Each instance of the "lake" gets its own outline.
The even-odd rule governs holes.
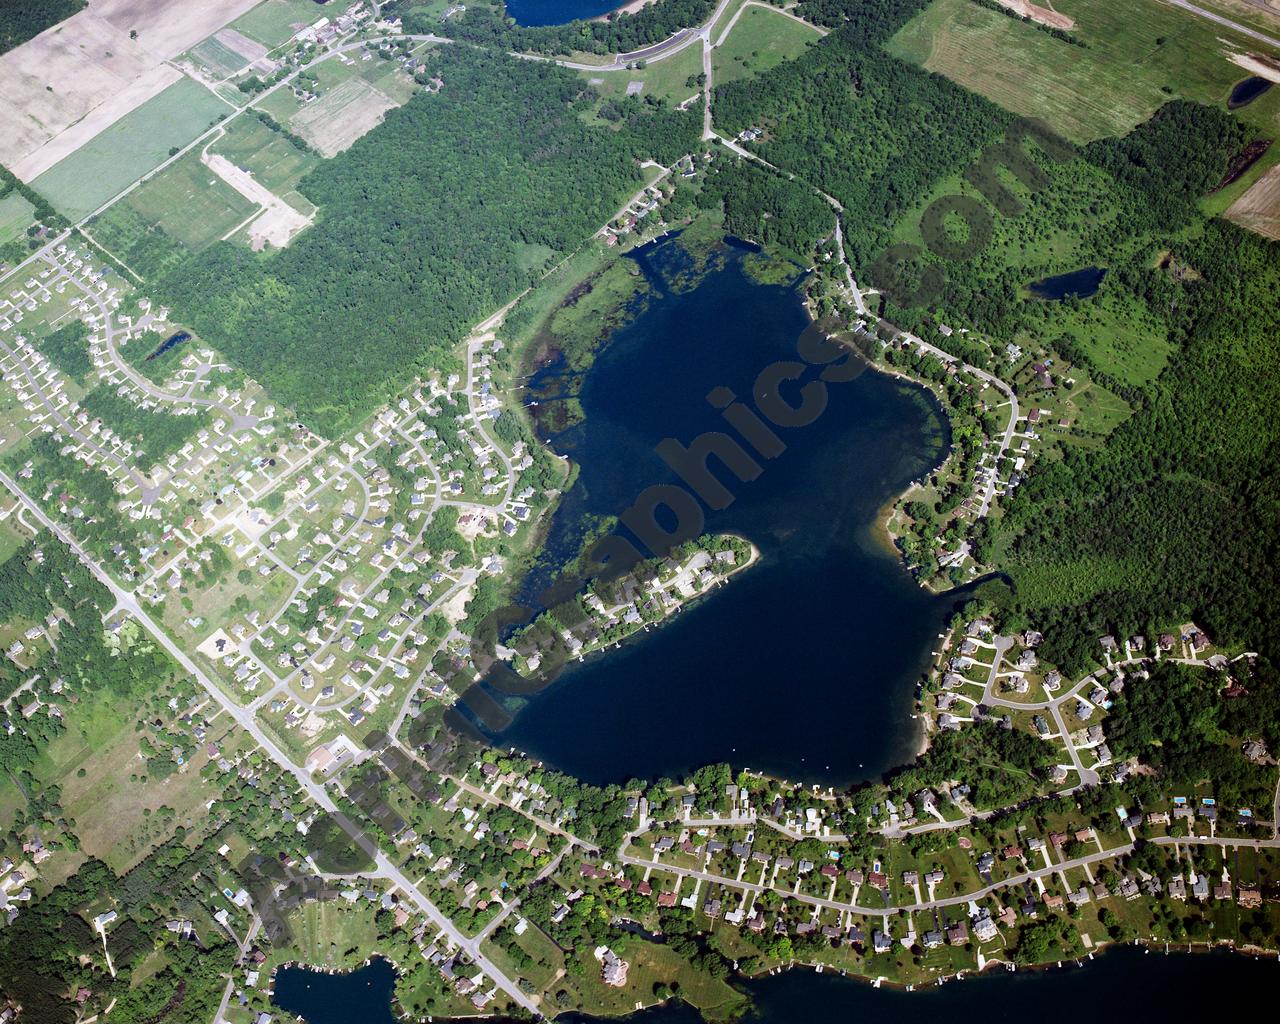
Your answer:
[[[797,780],[840,784],[877,775],[913,757],[919,737],[911,712],[915,685],[928,665],[932,645],[957,599],[932,597],[915,584],[876,525],[878,511],[911,481],[937,466],[950,444],[946,418],[927,391],[870,370],[851,382],[829,385],[829,405],[814,425],[782,433],[787,449],[747,484],[711,461],[736,498],[725,510],[707,513],[706,531],[740,533],[760,548],[761,562],[646,634],[570,667],[552,687],[533,698],[495,742],[516,747],[588,782],[673,776],[719,759]],[[797,288],[759,284],[743,270],[744,252],[726,246],[693,288],[662,292],[663,283],[688,264],[677,244],[667,241],[636,256],[658,291],[637,318],[617,331],[586,376],[579,393],[586,420],[553,436],[550,442],[580,465],[580,475],[553,516],[546,550],[562,564],[580,551],[587,522],[617,514],[651,484],[677,481],[653,449],[666,436],[687,444],[702,433],[727,427],[704,397],[719,384],[749,398],[757,373],[781,359],[794,359],[797,338],[809,322]],[[553,384],[554,369],[535,378],[534,388]]]
[[[598,17],[622,6],[627,0],[506,0],[507,13],[521,25],[532,26],[559,25],[575,20]]]
[[[744,983],[754,1005],[742,1024],[815,1024],[861,1020],[979,1020],[1017,1024],[1078,1024],[1085,1015],[1091,1024],[1130,1024],[1144,1020],[1181,1020],[1200,1010],[1238,1021],[1255,1014],[1260,996],[1280,982],[1280,964],[1225,953],[1167,956],[1127,947],[1110,951],[1079,967],[1009,974],[1002,970],[914,993],[872,988],[869,984],[805,968]],[[332,975],[295,968],[280,969],[276,975],[274,1003],[287,1012],[303,1016],[309,1024],[392,1024],[390,1004],[393,969],[386,961],[376,960],[368,967],[350,974]],[[704,1024],[700,1013],[683,1003],[673,1003],[624,1018],[630,1024]],[[556,1018],[560,1024],[586,1024],[600,1019],[573,1013]]]
[[[1096,294],[1106,274],[1106,268],[1086,267],[1075,271],[1042,279],[1027,286],[1032,294],[1039,298],[1049,300],[1061,300],[1071,296],[1086,298]]]
[[[351,972],[332,974],[303,967],[282,967],[275,972],[272,1003],[289,1013],[303,1017],[310,1024],[397,1024],[391,1006],[396,974],[389,961],[376,957],[366,966]]]

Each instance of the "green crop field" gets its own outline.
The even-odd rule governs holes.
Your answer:
[[[964,0],[938,0],[899,31],[887,44],[891,53],[943,75],[1018,114],[1041,117],[1063,135],[1079,143],[1126,132],[1176,95],[1213,104],[1224,103],[1232,85],[1249,73],[1228,59],[1227,50],[1256,51],[1261,43],[1234,36],[1230,30],[1153,0],[1137,0],[1120,6],[1099,0],[1062,0],[1054,9],[1075,19],[1073,34],[1088,45],[1080,47],[1055,38],[1038,28]],[[1275,131],[1280,104],[1273,91],[1239,112],[1243,119]]]
[[[799,56],[808,44],[820,38],[818,31],[771,8],[752,6],[745,8],[726,38],[722,39],[713,52],[714,83],[720,84],[761,73],[782,62]]]
[[[212,36],[199,44],[190,51],[188,56],[194,61],[202,65],[215,75],[222,78],[230,77],[246,67],[250,61]]]
[[[289,40],[297,30],[326,16],[326,12],[312,0],[266,0],[232,23],[229,27],[269,47],[276,47]]]
[[[83,218],[165,160],[171,148],[188,144],[230,108],[205,88],[185,77],[121,119],[36,178],[31,184],[73,221]]]
[[[24,231],[33,222],[34,210],[33,205],[16,191],[0,199],[0,246],[21,237]]]

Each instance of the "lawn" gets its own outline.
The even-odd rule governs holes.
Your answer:
[[[34,208],[30,202],[16,191],[0,199],[0,247],[22,236],[27,227],[33,222]]]
[[[73,221],[82,219],[164,161],[172,148],[185,146],[224,114],[231,112],[229,107],[206,89],[185,77],[143,104],[32,181],[32,185]]]
[[[702,72],[702,48],[697,45],[691,45],[666,59],[649,63],[646,67],[630,70],[604,71],[584,71],[580,73],[598,93],[607,98],[625,97],[631,82],[643,83],[639,95],[643,97],[651,96],[664,99],[673,104],[678,104],[698,94],[701,88],[694,79]]]
[[[716,85],[761,73],[784,61],[798,57],[809,43],[821,38],[816,30],[774,9],[752,5],[745,8],[726,38],[722,37],[713,52],[713,75]]]
[[[942,74],[1014,112],[1043,118],[1062,134],[1078,143],[1126,132],[1176,95],[1213,104],[1224,102],[1232,84],[1249,74],[1227,58],[1228,43],[1240,52],[1255,51],[1263,44],[1239,37],[1223,27],[1152,0],[1117,5],[1098,0],[1062,0],[1054,9],[1075,19],[1074,34],[1087,45],[1079,48],[1033,26],[964,0],[938,0],[895,34],[886,46],[895,55]],[[1244,119],[1256,124],[1274,121],[1276,99],[1266,96],[1240,111]]]

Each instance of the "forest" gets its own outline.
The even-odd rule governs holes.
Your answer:
[[[73,320],[35,342],[40,351],[60,370],[74,381],[83,384],[94,369],[88,348],[88,329],[81,320]]]
[[[891,57],[877,45],[897,25],[890,13],[906,18],[919,4],[888,2],[824,38],[795,60],[782,63],[759,75],[716,87],[714,98],[717,125],[733,135],[752,126],[765,130],[764,140],[750,145],[759,156],[836,198],[845,209],[846,248],[856,275],[887,245],[893,224],[938,180],[967,165],[983,146],[996,139],[1011,117],[985,100],[941,78]]]
[[[638,158],[675,159],[698,137],[698,113],[679,114],[664,106],[630,100],[618,124],[594,128],[585,121],[595,101],[577,76],[554,65],[522,61],[491,51],[455,45],[435,51],[430,68],[445,81],[440,93],[420,92],[347,151],[319,166],[299,187],[322,211],[319,221],[285,250],[258,256],[227,243],[218,244],[172,268],[156,281],[155,289],[203,338],[225,352],[321,433],[340,432],[417,375],[441,365],[467,329],[529,287],[552,261],[588,239],[639,184]]]
[[[8,0],[0,5],[0,54],[19,46],[51,26],[70,17],[86,7],[88,0],[41,0],[37,2],[18,0]]]
[[[1218,644],[1262,651],[1274,657],[1280,494],[1274,455],[1280,442],[1280,356],[1273,341],[1280,330],[1280,267],[1274,245],[1218,219],[1203,221],[1189,202],[1228,159],[1214,143],[1224,138],[1223,116],[1173,110],[1156,116],[1127,139],[1109,142],[1105,161],[1114,164],[1135,198],[1128,206],[1128,230],[1158,232],[1180,223],[1183,230],[1165,241],[1197,275],[1160,286],[1178,354],[1148,389],[1134,394],[1135,414],[1112,433],[1102,450],[1069,449],[1063,459],[1032,474],[1009,507],[1004,528],[1016,537],[1007,560],[1020,609],[1046,626],[1046,657],[1073,673],[1094,658],[1099,634],[1121,635],[1193,620]],[[1161,279],[1165,273],[1148,265],[1142,276]]]
[[[1224,697],[1223,676],[1208,676],[1203,670],[1176,664],[1163,664],[1147,679],[1126,687],[1113,706],[1106,728],[1116,757],[1138,757],[1161,773],[1161,785],[1167,790],[1188,794],[1205,781],[1212,785],[1214,796],[1227,808],[1269,806],[1275,789],[1275,768],[1251,764],[1239,753],[1244,740],[1263,738],[1273,745],[1280,737],[1280,678],[1269,662],[1262,661],[1245,676],[1242,696]]]

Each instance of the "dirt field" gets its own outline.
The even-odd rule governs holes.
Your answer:
[[[325,157],[331,157],[349,147],[359,138],[381,122],[385,113],[396,105],[389,97],[361,78],[353,78],[343,82],[301,110],[290,119],[290,126]]]
[[[1245,228],[1273,240],[1280,240],[1280,164],[1271,169],[1230,206],[1225,215],[1228,219]]]
[[[1068,31],[1074,27],[1074,20],[1068,16],[1059,13],[1051,9],[1052,3],[1049,8],[1036,5],[1025,0],[996,0],[1003,6],[1013,11],[1020,16],[1025,17],[1044,25]]]
[[[0,58],[0,161],[28,182],[114,122],[177,80],[179,73],[165,64],[255,5],[258,0],[97,0],[88,8]],[[136,41],[128,37],[132,30],[139,32]]]

